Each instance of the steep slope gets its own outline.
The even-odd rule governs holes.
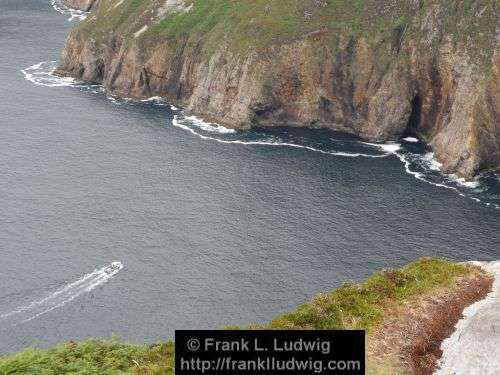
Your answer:
[[[500,164],[500,11],[496,0],[458,0],[450,3],[444,0],[356,0],[275,0],[236,1],[220,0],[101,0],[93,14],[72,32],[67,42],[57,74],[100,83],[116,94],[131,97],[161,96],[191,112],[231,127],[270,126],[291,126],[322,127],[353,133],[367,139],[381,141],[394,140],[409,134],[418,136],[432,147],[446,172],[471,177],[482,170],[499,168]]]

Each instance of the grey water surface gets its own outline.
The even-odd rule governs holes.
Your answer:
[[[297,147],[223,143],[200,137],[172,124],[175,113],[167,107],[144,103],[114,103],[101,94],[72,87],[45,87],[26,80],[21,70],[43,61],[57,60],[69,30],[77,23],[54,10],[46,0],[0,0],[0,353],[12,352],[28,346],[45,347],[67,340],[116,335],[129,342],[146,343],[173,338],[174,329],[207,329],[267,321],[277,314],[293,308],[319,292],[331,290],[347,280],[361,280],[380,268],[399,266],[422,256],[438,256],[457,261],[500,259],[500,211],[448,189],[414,178],[395,155],[379,158],[337,156]],[[360,147],[353,139],[321,131],[279,129],[267,132],[267,136],[299,140],[326,149],[339,145],[355,154]],[[245,138],[260,137],[264,131],[241,134]],[[488,199],[498,199],[495,185]],[[109,266],[120,261],[123,268]]]

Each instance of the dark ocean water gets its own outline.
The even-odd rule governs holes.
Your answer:
[[[116,335],[128,341],[142,343],[172,338],[175,328],[216,328],[226,325],[262,322],[348,280],[361,280],[382,267],[400,266],[421,256],[435,255],[454,260],[500,260],[500,190],[497,175],[485,176],[468,188],[434,170],[435,163],[420,143],[375,146],[363,144],[350,137],[324,131],[260,130],[235,134],[208,127],[167,106],[111,100],[96,88],[72,87],[47,75],[54,63],[35,64],[57,60],[69,29],[75,25],[43,0],[0,0],[0,354],[29,346],[45,347],[65,340]]]

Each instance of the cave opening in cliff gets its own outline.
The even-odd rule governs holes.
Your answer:
[[[420,124],[421,122],[422,100],[419,94],[416,94],[411,103],[412,109],[404,135],[406,137],[411,136],[419,138],[418,137]]]
[[[105,72],[105,65],[104,60],[100,59],[99,58],[96,62],[95,73],[95,81],[99,83],[103,81]]]

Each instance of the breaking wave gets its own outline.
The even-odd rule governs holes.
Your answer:
[[[79,10],[70,8],[64,4],[65,3],[61,0],[51,0],[51,4],[54,9],[58,12],[64,15],[68,15],[69,16],[68,21],[78,20],[79,21],[83,20],[87,17],[89,13]]]
[[[24,306],[22,306],[12,311],[0,314],[0,323],[6,321],[13,324],[24,323],[32,320],[38,317],[62,306],[83,294],[89,292],[113,278],[123,267],[122,262],[113,262],[110,264],[85,275],[77,280],[66,285],[43,298],[32,302]]]
[[[275,135],[266,135],[258,136],[257,131],[247,131],[248,140],[242,139],[244,134],[224,127],[220,125],[216,125],[204,122],[193,116],[186,116],[175,114],[172,122],[174,126],[190,132],[203,139],[212,140],[221,143],[229,144],[252,145],[275,146],[299,148],[330,155],[349,157],[360,157],[377,158],[389,156],[389,153],[365,153],[341,151],[322,149],[312,146],[288,141],[281,136]],[[209,133],[228,134],[234,135],[233,139],[225,138],[224,139],[206,135],[196,131],[195,128]]]
[[[296,142],[290,134],[283,134],[270,136],[268,130],[259,132],[259,130],[243,131],[236,132],[218,125],[205,122],[193,116],[185,116],[178,110],[171,108],[175,113],[173,121],[173,125],[189,132],[203,139],[230,144],[279,146],[299,148],[330,155],[344,157],[356,157],[379,158],[395,155],[403,164],[406,172],[419,180],[441,188],[452,190],[462,196],[495,208],[500,210],[500,175],[491,172],[479,175],[473,181],[468,181],[455,175],[442,173],[440,169],[441,165],[435,158],[433,153],[428,151],[423,143],[416,138],[412,137],[403,138],[400,142],[376,143],[331,138],[327,145],[323,144],[311,145],[309,139],[301,139]],[[256,134],[258,139],[248,139],[252,136],[255,138]]]
[[[443,352],[436,375],[454,374],[458,375],[481,374],[498,374],[500,369],[498,363],[494,358],[500,358],[500,261],[492,262],[471,262],[482,267],[487,271],[493,274],[495,278],[492,291],[483,299],[467,307],[463,313],[463,318],[456,324],[454,333],[442,343],[441,348]]]
[[[484,204],[489,207],[500,209],[500,193],[499,174],[492,172],[486,172],[476,176],[473,180],[468,181],[453,174],[446,174],[440,171],[442,164],[434,158],[434,153],[427,150],[424,144],[419,141],[415,138],[403,138],[400,143],[388,144],[365,143],[388,151],[389,146],[393,153],[403,164],[406,172],[417,179],[441,188],[452,190],[461,196],[465,197]]]
[[[433,185],[437,187],[452,190],[461,196],[480,202],[489,207],[500,209],[500,174],[491,172],[483,173],[470,182],[451,174],[443,174],[440,170],[441,165],[428,150],[425,145],[416,138],[410,137],[403,138],[400,142],[378,143],[363,142],[356,139],[345,137],[332,137],[332,133],[325,133],[325,137],[320,140],[307,136],[297,136],[293,132],[275,131],[271,129],[234,130],[214,123],[206,122],[195,116],[187,116],[181,109],[167,104],[162,98],[157,96],[139,101],[129,98],[119,98],[107,93],[100,85],[90,85],[77,81],[73,78],[59,77],[53,74],[57,65],[57,61],[48,61],[33,65],[21,71],[27,80],[39,86],[54,87],[72,87],[91,92],[102,94],[112,103],[118,105],[143,103],[152,105],[169,107],[174,114],[172,122],[173,126],[189,132],[202,139],[228,144],[259,146],[274,146],[296,148],[333,156],[354,158],[358,157],[369,158],[383,158],[391,156],[397,157],[402,163],[406,172],[419,180]]]
[[[55,70],[57,65],[57,61],[47,61],[35,64],[25,69],[21,70],[25,77],[25,79],[31,82],[36,85],[50,87],[74,87],[78,85],[74,78],[66,77],[58,77],[53,74]]]

